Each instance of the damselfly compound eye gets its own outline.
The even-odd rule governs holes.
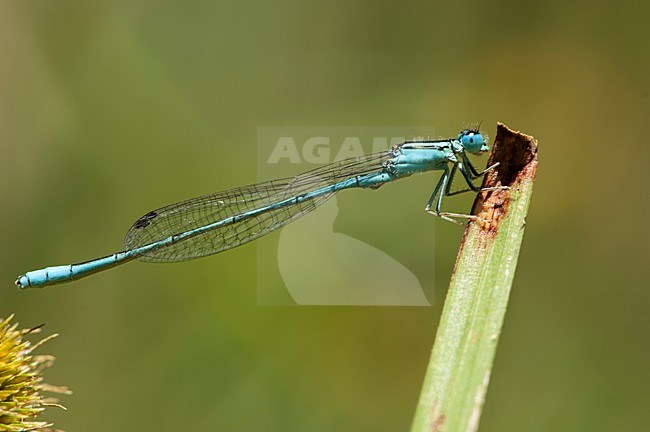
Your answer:
[[[485,140],[480,132],[473,130],[465,130],[460,133],[458,138],[461,143],[463,147],[467,152],[474,153],[481,153],[486,146]]]

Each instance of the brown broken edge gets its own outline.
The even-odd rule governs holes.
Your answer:
[[[501,123],[497,123],[497,131],[487,165],[491,166],[498,162],[498,166],[486,173],[483,180],[482,188],[489,188],[503,186],[509,187],[509,189],[491,191],[478,193],[473,205],[471,214],[475,215],[480,218],[468,224],[463,240],[467,236],[472,225],[479,224],[481,232],[487,240],[495,236],[498,232],[500,224],[508,211],[512,196],[518,191],[518,187],[526,180],[533,180],[536,174],[538,163],[537,155],[538,143],[533,137],[511,129]]]

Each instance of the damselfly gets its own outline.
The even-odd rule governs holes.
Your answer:
[[[454,218],[476,218],[470,215],[441,212],[443,197],[469,191],[485,191],[474,186],[473,181],[493,167],[478,173],[468,158],[467,153],[480,154],[489,150],[486,140],[478,130],[467,129],[452,139],[407,141],[387,151],[338,161],[293,177],[264,182],[190,199],[151,211],[139,218],[126,234],[124,251],[81,263],[50,267],[28,272],[17,279],[16,284],[19,288],[38,287],[71,281],[137,259],[148,262],[168,262],[181,261],[214,254],[245,244],[287,224],[310,212],[340,190],[354,188],[378,188],[382,185],[417,173],[438,170],[443,172],[425,207],[425,211],[449,221],[455,222]],[[458,170],[469,188],[452,192],[451,185]]]

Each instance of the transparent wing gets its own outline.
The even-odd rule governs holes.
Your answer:
[[[240,214],[264,207],[285,199],[303,194],[355,176],[381,171],[382,163],[392,158],[386,151],[339,161],[304,173],[294,177],[269,181],[190,199],[149,212],[137,220],[127,233],[125,239],[126,249],[132,249],[149,244]],[[217,253],[243,244],[258,238],[299,218],[327,200],[333,194],[326,194],[289,206],[266,211],[232,224],[225,225],[167,246],[155,249],[143,255],[141,260],[151,262],[168,262],[185,260]]]

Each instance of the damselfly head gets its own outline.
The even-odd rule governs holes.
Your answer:
[[[458,139],[466,152],[477,154],[483,153],[489,151],[489,148],[486,142],[487,137],[484,138],[482,134],[476,129],[467,129],[460,132]]]

